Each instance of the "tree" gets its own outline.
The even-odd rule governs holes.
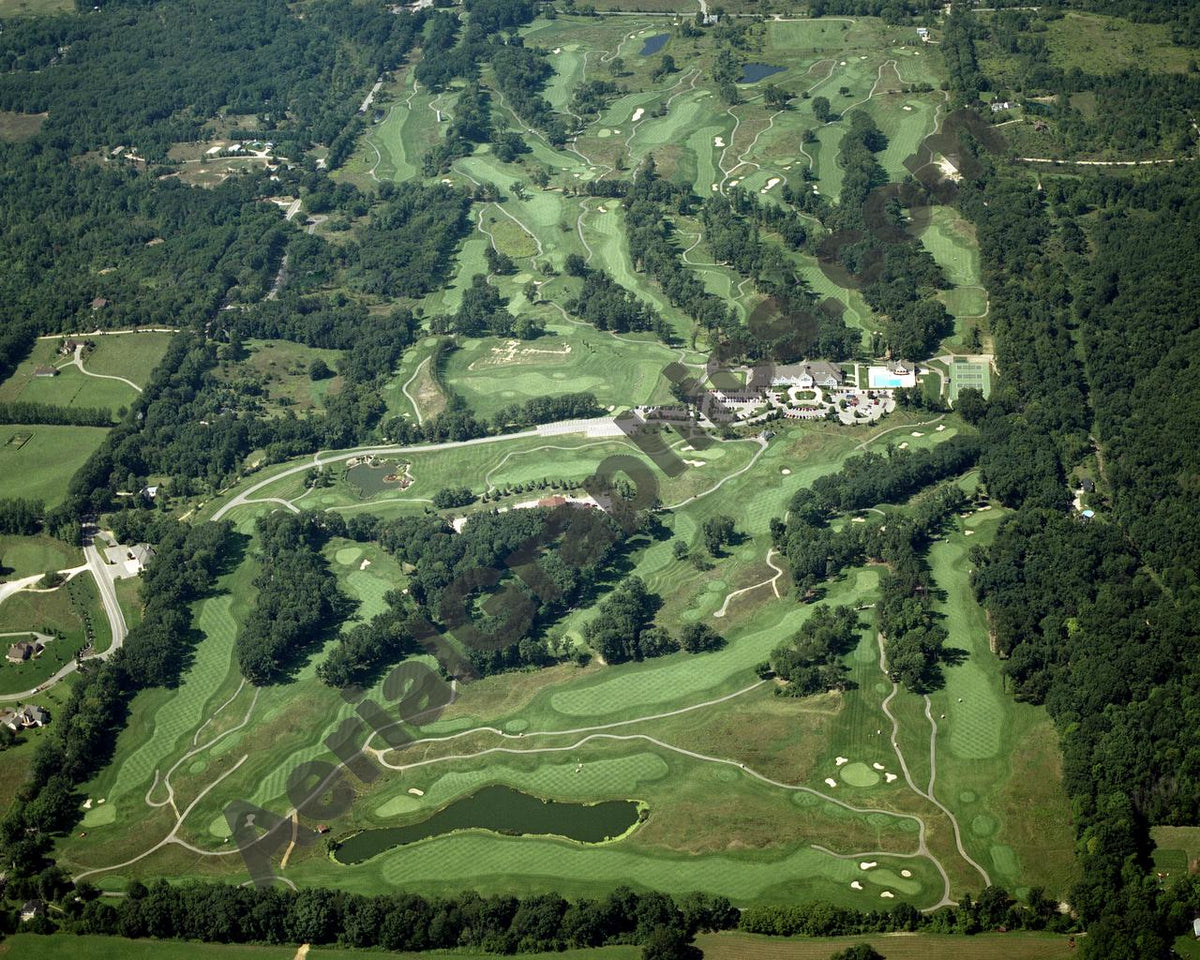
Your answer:
[[[690,939],[685,931],[675,927],[658,926],[652,931],[644,942],[641,956],[643,960],[699,960],[703,955],[701,951],[690,943]]]
[[[735,534],[735,523],[733,518],[726,515],[717,515],[706,520],[702,527],[702,534],[707,551],[714,557],[721,555],[723,546],[733,541]]]
[[[334,374],[324,360],[320,358],[316,358],[310,363],[308,374],[311,381],[318,381],[331,378]]]
[[[829,101],[825,96],[814,97],[812,101],[814,115],[819,122],[824,123],[828,122],[831,118],[832,114]]]
[[[836,952],[830,956],[830,960],[884,960],[884,956],[876,950],[870,944],[860,943]]]
[[[774,84],[770,83],[765,86],[763,91],[764,101],[768,107],[775,109],[785,109],[792,98],[791,94]]]

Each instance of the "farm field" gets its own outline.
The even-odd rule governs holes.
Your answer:
[[[1077,952],[1068,937],[1019,932],[1003,934],[982,934],[968,937],[928,934],[907,934],[801,939],[766,938],[734,933],[702,934],[697,941],[707,959],[715,960],[825,960],[834,953],[860,943],[867,943],[889,960],[955,960],[968,956],[975,960],[1057,960],[1074,956]]]
[[[15,142],[22,142],[31,138],[39,132],[46,118],[47,114],[30,114],[7,111],[0,111],[0,141]],[[4,4],[0,4],[1,11]]]
[[[5,496],[43,500],[47,507],[55,506],[65,497],[69,480],[102,442],[107,432],[105,428],[88,427],[7,424],[0,427],[0,476],[4,477]]]

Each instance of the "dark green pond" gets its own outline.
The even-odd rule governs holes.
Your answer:
[[[753,62],[744,64],[743,70],[743,74],[739,82],[743,84],[750,84],[755,83],[767,77],[783,71],[785,67],[761,63],[756,63]]]
[[[509,835],[554,835],[588,843],[597,843],[623,834],[639,820],[638,805],[632,801],[608,801],[590,805],[586,804],[544,800],[504,786],[494,785],[454,802],[422,821],[404,826],[369,829],[352,836],[338,847],[334,857],[340,862],[350,864],[362,862],[391,848],[469,828],[479,828]]]
[[[395,463],[388,463],[377,466],[371,466],[361,462],[348,470],[346,476],[348,481],[359,490],[361,496],[367,498],[388,490],[396,489],[399,485],[399,480],[385,481],[386,477],[403,471],[403,465]]]

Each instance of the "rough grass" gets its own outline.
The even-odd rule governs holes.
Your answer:
[[[46,535],[25,536],[3,535],[0,539],[0,565],[5,579],[19,579],[52,569],[62,569],[83,564],[82,550]]]
[[[321,359],[335,372],[341,355],[340,351],[316,348],[281,340],[265,340],[249,339],[245,343],[247,353],[242,360],[223,363],[218,369],[218,375],[224,381],[234,385],[249,381],[263,388],[264,394],[260,398],[268,414],[280,415],[287,409],[299,415],[321,406],[324,396],[341,390],[342,378],[336,375],[327,379],[314,381],[309,376],[309,367],[314,360]]]
[[[72,0],[0,0],[0,18],[53,15],[72,12],[76,9]]]
[[[43,500],[48,508],[55,506],[65,498],[69,480],[99,446],[107,432],[105,428],[11,424],[0,427],[0,476],[4,477],[4,496],[21,497]],[[14,439],[27,435],[29,439],[19,446]]]
[[[7,111],[0,111],[0,141],[11,142],[22,142],[32,138],[39,132],[48,115],[44,113],[38,114],[30,114]],[[4,2],[0,0],[0,16],[3,16]]]

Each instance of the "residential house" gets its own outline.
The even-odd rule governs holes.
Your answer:
[[[40,378],[52,378],[58,375],[59,371],[52,366],[44,365],[39,365],[34,372],[34,376]]]
[[[109,305],[109,301],[102,297],[95,297],[91,303],[91,309],[95,311],[103,309]]]
[[[994,113],[1013,108],[1016,104],[1014,102],[1005,100],[1006,101],[995,101],[990,104],[991,111]]]
[[[6,655],[6,659],[10,662],[15,663],[21,663],[33,658],[42,652],[44,648],[42,644],[37,642],[21,641],[11,645]]]
[[[20,918],[22,922],[32,921],[35,917],[44,915],[45,911],[45,905],[43,901],[35,899],[24,903],[21,908]]]

